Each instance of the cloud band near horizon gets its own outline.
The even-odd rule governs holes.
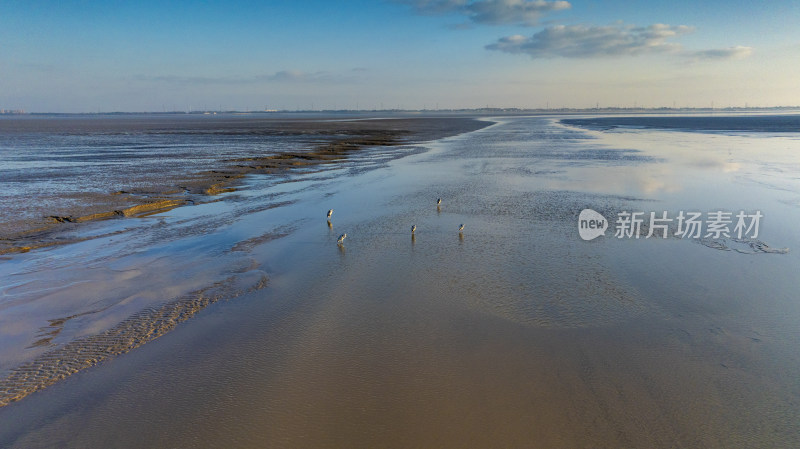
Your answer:
[[[570,58],[587,58],[632,56],[661,53],[670,53],[685,57],[694,61],[735,59],[749,56],[752,52],[752,47],[738,46],[722,49],[713,49],[694,51],[686,50],[678,43],[671,40],[694,31],[693,27],[682,25],[655,24],[644,27],[622,24],[605,26],[569,25],[559,25],[548,27],[528,37],[519,34],[500,38],[494,43],[487,45],[485,49],[515,54],[524,54],[534,59],[559,57]]]

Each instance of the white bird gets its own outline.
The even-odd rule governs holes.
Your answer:
[[[327,218],[330,219],[332,215],[333,211],[333,209],[330,209],[327,213]]]
[[[342,233],[344,234],[340,235],[337,241],[337,244],[342,244],[344,240],[347,236],[347,234],[346,233]]]
[[[464,229],[464,224],[460,224],[459,227],[459,232],[462,232]]]
[[[412,234],[414,234],[417,227],[415,226],[417,225],[412,225],[411,230]]]

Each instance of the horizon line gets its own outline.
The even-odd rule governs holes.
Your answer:
[[[691,111],[695,112],[718,111],[741,112],[754,111],[787,110],[800,109],[800,106],[767,106],[757,107],[753,106],[703,107],[639,107],[596,107],[586,108],[564,107],[537,108],[499,107],[463,108],[411,109],[396,108],[388,109],[277,109],[243,110],[204,109],[161,111],[106,111],[84,112],[27,112],[23,109],[9,110],[0,109],[0,116],[49,115],[155,115],[163,114],[178,115],[257,114],[328,113],[466,113],[470,112],[517,113],[539,113],[572,112],[584,113],[595,112],[664,112],[673,111],[678,112]]]

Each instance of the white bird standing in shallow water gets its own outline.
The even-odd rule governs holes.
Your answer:
[[[417,227],[415,226],[417,225],[412,225],[411,230],[412,234],[414,234]]]
[[[464,224],[460,224],[459,227],[458,232],[459,230],[459,233],[463,231],[464,229]]]
[[[330,209],[327,213],[327,219],[330,219],[332,215],[333,211],[333,209]]]
[[[337,244],[342,244],[344,240],[347,236],[347,234],[346,233],[342,233],[344,234],[340,235],[337,241]]]

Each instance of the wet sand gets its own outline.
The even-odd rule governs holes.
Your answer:
[[[251,261],[240,270],[254,280],[261,271],[269,277],[265,287],[213,303],[159,338],[0,409],[0,444],[12,447],[222,447],[794,447],[800,444],[800,359],[796,352],[798,240],[790,225],[800,218],[798,207],[786,207],[799,194],[790,178],[775,174],[764,184],[764,160],[785,168],[797,163],[796,154],[783,151],[792,139],[762,141],[756,150],[748,138],[674,134],[666,144],[662,136],[618,135],[608,138],[539,119],[511,119],[489,128],[433,144],[430,151],[386,161],[364,171],[375,155],[283,184],[263,184],[254,179],[237,192],[245,199],[198,206],[218,214],[233,211],[237,218],[209,235],[171,239],[163,250],[193,257],[225,248],[223,263]],[[761,235],[771,246],[791,248],[786,254],[744,254],[677,239],[580,241],[576,229],[576,215],[584,206],[605,212],[670,208],[760,208],[768,218]],[[255,210],[235,206],[272,195],[279,206]],[[166,278],[177,278],[185,267],[158,266]],[[195,251],[181,241],[199,242],[207,245]],[[335,210],[330,227],[323,216],[329,207]],[[343,247],[334,243],[341,232],[349,234]],[[412,240],[410,224],[419,226]]]
[[[0,376],[0,406],[19,400],[74,373],[149,342],[220,299],[229,300],[267,285],[268,276],[247,252],[253,247],[289,234],[291,226],[241,240],[227,235],[222,242],[208,239],[210,234],[241,216],[292,204],[271,194],[258,201],[248,200],[245,193],[226,202],[235,204],[225,213],[226,205],[217,206],[211,201],[191,201],[192,207],[174,213],[184,217],[168,223],[159,213],[190,202],[186,200],[162,200],[92,217],[58,220],[66,226],[8,239],[10,253],[70,244],[77,245],[52,254],[38,253],[30,257],[8,258],[9,264],[1,270],[4,282],[0,319],[4,340],[0,347]],[[304,142],[293,141],[294,150],[260,155],[250,150],[249,157],[216,161],[225,166],[212,172],[229,180],[202,192],[207,195],[235,192],[234,180],[243,181],[246,173],[268,183],[281,184],[300,176],[326,178],[324,167],[333,168],[361,149],[382,147],[380,158],[392,159],[402,156],[391,148],[403,142],[407,145],[415,139],[428,140],[486,126],[487,122],[439,117],[427,119],[347,120],[224,120],[181,123],[180,132],[226,134],[292,134],[313,135],[319,141],[312,151],[304,148]],[[129,120],[113,121],[115,133],[133,128],[174,134],[177,130],[150,130],[148,125]],[[95,122],[80,124],[82,130],[100,128],[106,133],[107,117]],[[137,217],[139,222],[123,220],[100,222],[111,217]],[[192,251],[180,250],[181,245],[193,247]],[[47,123],[57,128],[61,121]],[[162,181],[179,174],[169,173]],[[102,208],[102,203],[85,206]],[[140,219],[152,217],[149,223]]]
[[[430,117],[426,118],[344,119],[334,116],[300,119],[282,119],[227,115],[218,117],[192,116],[103,116],[86,118],[81,116],[14,118],[0,121],[0,131],[24,139],[33,134],[51,133],[64,138],[87,135],[101,136],[109,140],[107,145],[116,147],[115,137],[136,134],[167,136],[196,135],[227,138],[288,136],[297,139],[290,151],[254,149],[234,158],[226,158],[222,155],[207,163],[209,169],[193,172],[191,168],[166,164],[153,164],[146,173],[127,173],[103,180],[104,192],[94,189],[63,191],[57,186],[48,192],[39,192],[34,199],[29,194],[12,202],[3,202],[3,212],[0,216],[0,255],[72,242],[57,235],[68,224],[71,231],[77,223],[123,217],[139,217],[170,210],[175,207],[213,201],[218,194],[235,191],[238,182],[247,174],[273,174],[292,169],[307,169],[319,164],[334,163],[365,147],[390,146],[438,139],[446,136],[480,128],[486,124],[466,118]],[[126,164],[125,156],[103,149],[89,156],[93,165]],[[93,173],[81,173],[82,177],[91,178]],[[86,171],[96,170],[88,165]]]

